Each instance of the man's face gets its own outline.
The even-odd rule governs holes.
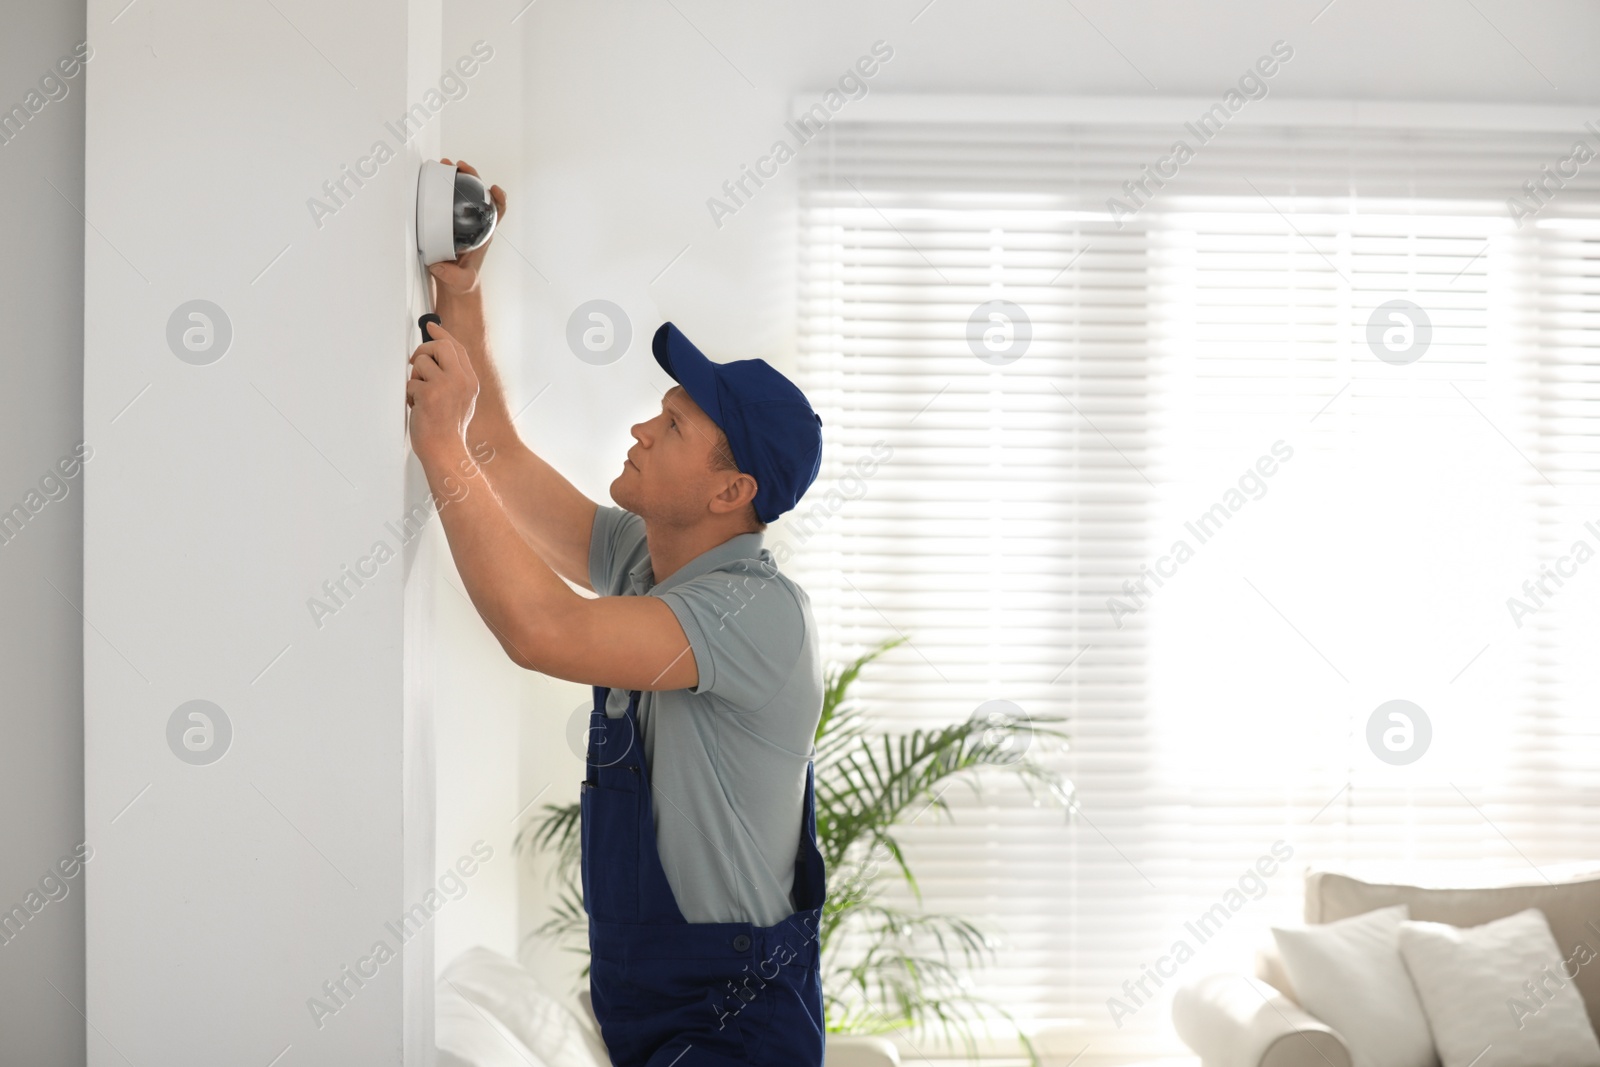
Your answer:
[[[674,386],[663,395],[661,413],[630,428],[636,444],[629,450],[622,471],[610,485],[610,496],[618,506],[657,522],[692,526],[706,517],[706,501],[726,484],[730,471],[711,471],[711,456],[719,435],[716,426],[680,386]]]

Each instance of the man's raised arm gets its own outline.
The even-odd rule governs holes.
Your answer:
[[[469,447],[479,456],[484,442],[493,450],[493,458],[481,467],[520,535],[553,570],[581,588],[590,589],[589,546],[597,506],[522,442],[515,428],[490,348],[479,269],[491,242],[454,260],[430,265],[436,294],[435,308],[444,326],[466,349],[480,385],[476,407],[467,431]],[[505,192],[496,185],[490,189],[500,221],[506,214]],[[459,170],[477,175],[467,163],[456,163]]]
[[[698,665],[686,634],[671,607],[659,597],[628,596],[583,597],[563,583],[555,571],[519,533],[484,470],[501,458],[475,463],[466,440],[481,389],[464,347],[446,331],[418,348],[412,359],[412,378],[407,384],[411,442],[435,495],[443,528],[455,563],[472,602],[513,661],[526,668],[583,684],[649,690],[691,688],[699,684]]]

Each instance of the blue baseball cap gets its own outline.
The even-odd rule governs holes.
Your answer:
[[[651,343],[655,359],[724,433],[738,469],[754,478],[759,488],[753,502],[758,520],[769,523],[795,506],[814,481],[820,469],[822,422],[799,387],[760,357],[721,363],[711,361],[669,321],[657,330]]]

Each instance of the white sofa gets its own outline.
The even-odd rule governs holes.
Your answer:
[[[519,963],[480,945],[466,951],[449,963],[436,982],[435,1042],[438,1067],[607,1067],[608,1058],[586,993],[566,998],[546,989]],[[826,1041],[827,1067],[898,1067],[900,1062],[896,1046],[884,1038],[829,1034]]]
[[[1234,973],[1208,975],[1181,986],[1173,999],[1172,1018],[1177,1034],[1201,1059],[1203,1067],[1351,1067],[1351,1055],[1342,1037],[1299,1005],[1280,957],[1273,948],[1258,952],[1255,977]],[[1471,928],[1533,907],[1542,911],[1563,954],[1579,943],[1600,947],[1600,876],[1592,868],[1584,875],[1563,881],[1472,887],[1435,888],[1369,881],[1330,871],[1311,871],[1306,876],[1304,915],[1306,924],[1328,923],[1400,904],[1408,905],[1411,919]],[[1600,966],[1581,968],[1573,979],[1592,1025],[1600,1031]]]

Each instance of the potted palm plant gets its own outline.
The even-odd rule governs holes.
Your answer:
[[[973,1028],[983,1020],[1003,1019],[1010,1024],[1034,1064],[1039,1061],[1032,1045],[1004,1007],[973,991],[968,974],[994,960],[998,943],[973,922],[961,917],[923,909],[920,887],[895,830],[929,810],[951,818],[943,793],[959,779],[977,791],[984,768],[1016,775],[1033,794],[1070,809],[1071,783],[1039,758],[1042,747],[1064,748],[1066,736],[1053,719],[1030,718],[1004,702],[991,702],[969,719],[938,728],[890,735],[873,730],[847,691],[870,662],[909,639],[901,636],[879,644],[851,662],[828,667],[814,755],[818,846],[828,871],[828,896],[820,929],[824,996],[829,1034],[886,1034],[904,1030],[923,1030],[948,1043],[959,1039],[969,1057],[978,1055]],[[579,873],[579,805],[545,805],[542,817],[517,835],[518,850],[554,857],[551,873],[560,883],[554,916],[534,932],[587,953]],[[912,891],[911,907],[893,902],[885,891],[898,878]]]

